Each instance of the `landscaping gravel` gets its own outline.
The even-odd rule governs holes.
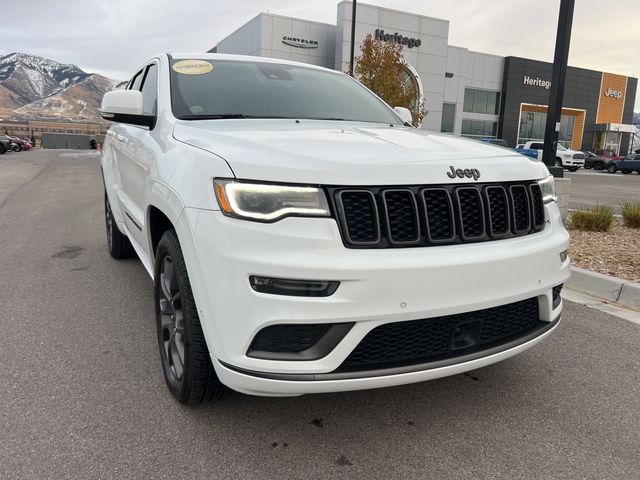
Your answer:
[[[622,220],[616,218],[610,232],[590,232],[571,229],[571,244],[568,252],[575,266],[582,268],[595,271],[602,274],[613,276],[640,283],[640,229],[632,229],[623,226]],[[566,222],[570,225],[570,221]]]

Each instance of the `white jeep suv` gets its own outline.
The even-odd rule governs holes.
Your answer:
[[[412,128],[405,109],[392,109],[362,85],[342,73],[299,63],[264,58],[196,53],[159,55],[134,74],[126,89],[105,94],[101,109],[103,116],[113,121],[105,142],[102,163],[109,254],[117,259],[137,255],[154,281],[158,345],[167,386],[179,402],[192,403],[224,395],[228,388],[255,395],[288,396],[399,385],[452,375],[506,359],[538,343],[558,326],[562,305],[559,291],[569,275],[568,238],[555,199],[554,184],[545,165],[503,148]]]

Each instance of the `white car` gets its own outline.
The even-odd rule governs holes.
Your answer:
[[[583,152],[569,149],[560,144],[557,144],[555,166],[562,167],[572,172],[574,172],[583,167],[585,163],[585,155]],[[543,142],[533,141],[529,141],[522,145],[519,145],[515,148],[521,148],[534,150],[538,150],[538,160],[542,160],[544,146]]]
[[[392,109],[355,80],[339,72],[304,64],[256,57],[193,53],[159,55],[136,72],[126,89],[105,94],[101,109],[103,116],[113,121],[105,142],[102,163],[109,253],[117,259],[137,255],[154,281],[158,341],[165,378],[171,392],[183,404],[221,396],[231,389],[254,395],[283,396],[384,387],[433,379],[482,367],[518,354],[546,338],[558,325],[562,307],[560,289],[569,276],[568,237],[555,200],[554,181],[544,165],[503,148],[412,128],[406,109]]]

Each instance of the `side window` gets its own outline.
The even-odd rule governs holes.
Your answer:
[[[130,90],[139,90],[143,75],[142,76],[143,72],[142,70],[136,74],[130,82],[128,86],[129,91]]]
[[[145,115],[156,115],[157,105],[157,64],[150,64],[147,68],[141,90],[143,97],[143,111]]]
[[[531,149],[540,150],[544,149],[543,148],[543,144],[539,143],[535,143],[531,144]]]

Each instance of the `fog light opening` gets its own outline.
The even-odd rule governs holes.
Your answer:
[[[552,307],[553,309],[557,308],[560,304],[561,300],[561,291],[563,287],[563,284],[561,284],[552,288]]]
[[[262,293],[280,295],[312,297],[326,297],[332,295],[341,283],[337,281],[310,280],[286,279],[251,275],[249,278],[250,284],[253,290]]]
[[[564,263],[567,259],[567,250],[560,252],[560,257],[561,263]]]

